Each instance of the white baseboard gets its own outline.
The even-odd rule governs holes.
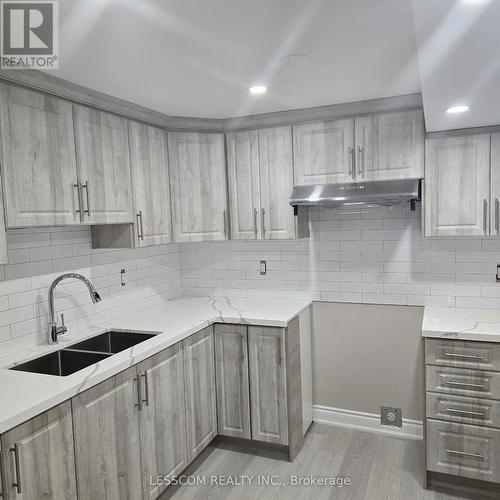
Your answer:
[[[380,425],[380,415],[350,410],[313,405],[313,422],[321,424],[337,426],[352,429],[377,433],[410,439],[423,440],[423,426],[421,421],[407,419],[403,419],[402,428]]]

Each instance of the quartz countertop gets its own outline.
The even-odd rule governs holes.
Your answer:
[[[500,342],[500,310],[488,309],[467,309],[432,307],[426,307],[424,311],[422,330],[422,335],[426,337],[443,338],[492,342]]]
[[[57,346],[39,345],[0,357],[0,434],[61,403],[84,391],[214,323],[230,323],[282,327],[308,307],[311,302],[307,300],[283,300],[195,297],[180,297],[109,321],[84,331],[60,337],[60,342]],[[64,377],[9,370],[9,367],[60,349],[68,347],[77,342],[97,335],[110,329],[125,330],[158,333],[155,337],[68,376]]]

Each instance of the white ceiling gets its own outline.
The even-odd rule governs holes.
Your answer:
[[[171,115],[220,118],[420,92],[411,0],[64,0],[59,3],[61,22],[59,71],[53,73],[62,78]],[[270,91],[264,96],[250,96],[246,88],[256,83],[268,84]],[[281,58],[297,53],[310,55],[310,60],[285,65]]]
[[[420,75],[427,130],[432,131],[500,124],[500,0],[413,0],[413,5],[420,66]],[[471,110],[463,114],[451,115],[444,112],[448,107],[462,104],[469,105]]]
[[[60,2],[60,70],[53,73],[62,78],[170,115],[221,118],[412,93],[422,91],[427,129],[438,130],[500,123],[500,0],[65,0]],[[445,111],[447,107],[463,103],[472,106],[467,114],[450,116]],[[270,92],[263,96],[251,96],[246,89],[253,84],[267,84]],[[309,55],[287,64],[283,58],[293,54]]]

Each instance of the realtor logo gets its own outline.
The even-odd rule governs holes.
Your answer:
[[[1,1],[1,46],[0,65],[2,69],[21,69],[25,68],[46,69],[58,69],[58,1],[33,1],[29,2],[15,1]]]

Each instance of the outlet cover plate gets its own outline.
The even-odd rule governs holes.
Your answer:
[[[402,426],[402,412],[400,408],[388,407],[381,407],[381,425],[394,426],[401,428]]]

